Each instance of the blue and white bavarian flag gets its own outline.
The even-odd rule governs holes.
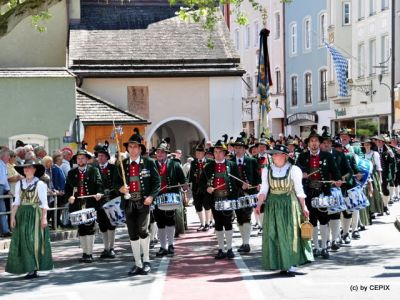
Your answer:
[[[333,63],[335,67],[337,80],[338,82],[339,89],[338,96],[339,96],[343,97],[348,96],[348,86],[347,82],[348,72],[348,60],[336,49],[325,42],[326,43],[324,43],[327,48],[332,56]]]

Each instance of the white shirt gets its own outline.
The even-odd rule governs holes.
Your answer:
[[[15,187],[15,191],[14,196],[15,194],[15,199],[13,203],[13,206],[19,206],[21,203],[20,195],[21,193],[21,189],[20,185],[22,180],[22,185],[24,189],[28,187],[27,186],[32,184],[38,181],[37,186],[38,195],[40,202],[39,208],[48,209],[47,192],[47,185],[42,181],[41,181],[36,177],[34,177],[33,181],[28,184],[27,183],[25,178],[20,181],[17,182]]]
[[[242,157],[238,158],[240,157],[236,157],[236,161],[237,165],[244,164],[244,156]]]
[[[381,161],[380,160],[380,156],[378,152],[374,151],[370,151],[370,152],[365,154],[365,158],[371,161],[376,166],[376,170],[378,171],[382,171]]]
[[[302,180],[303,175],[301,170],[298,166],[293,165],[290,171],[289,176],[293,182],[296,195],[299,198],[306,198],[306,196],[303,189]],[[279,168],[272,164],[271,165],[272,173],[273,177],[278,178],[285,177],[288,169],[291,165],[290,163],[286,163],[283,167]],[[267,195],[269,190],[268,176],[269,168],[263,168],[262,175],[262,182],[259,194]]]
[[[138,165],[140,162],[140,158],[142,157],[138,156],[139,157],[135,160],[133,161],[130,157],[129,159],[130,165],[132,162],[136,162]]]
[[[107,162],[103,165],[99,164],[99,167],[102,169],[107,167],[108,166],[108,162]]]
[[[221,161],[216,161],[214,162],[219,163],[222,164],[220,163],[225,163],[225,159]]]

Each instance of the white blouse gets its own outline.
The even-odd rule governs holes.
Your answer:
[[[296,195],[299,198],[306,198],[303,188],[302,181],[303,174],[300,168],[294,165],[293,165],[290,171],[289,176],[293,182]],[[286,173],[291,164],[287,162],[283,167],[279,168],[272,164],[271,163],[272,175],[276,178],[280,178],[285,177]],[[269,190],[268,177],[269,168],[264,168],[262,172],[262,182],[259,194],[267,195]]]
[[[365,158],[371,161],[376,166],[376,170],[378,171],[382,171],[381,161],[380,160],[380,156],[378,152],[376,151],[370,151],[370,152],[365,154]]]
[[[17,182],[15,188],[15,199],[13,203],[13,206],[18,206],[21,204],[21,200],[20,196],[21,192],[21,182],[22,180],[22,185],[25,190],[29,185],[38,181],[37,186],[38,195],[40,202],[40,203],[39,207],[43,209],[48,209],[47,192],[47,185],[42,181],[41,181],[36,177],[34,177],[33,181],[28,184],[27,183],[25,178],[20,181]]]

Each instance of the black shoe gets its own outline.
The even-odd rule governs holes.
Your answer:
[[[100,254],[100,258],[105,259],[103,258],[108,258],[109,256],[109,250],[104,249],[102,253]]]
[[[26,276],[25,274],[24,279],[31,279],[36,278],[38,277],[37,272],[36,270],[32,272],[29,272]]]
[[[350,237],[348,233],[346,233],[346,234],[342,236],[342,240],[343,239],[345,244],[350,244],[351,242],[351,241]]]
[[[365,231],[366,230],[366,226],[362,225],[361,224],[358,228],[359,231]]]
[[[374,213],[372,213],[371,212],[370,217],[371,220],[376,219],[376,217]]]
[[[235,256],[232,250],[233,249],[228,249],[226,255],[228,259],[233,259]]]
[[[249,244],[244,244],[243,247],[243,252],[248,253],[251,251],[250,246]]]
[[[244,252],[244,244],[242,244],[237,250],[237,252]]]
[[[79,259],[79,262],[83,263],[84,262],[85,262],[88,256],[86,253],[83,253],[82,257]]]
[[[335,241],[333,241],[331,246],[331,250],[336,251],[340,249],[340,245]]]
[[[212,229],[215,225],[212,221],[210,221],[209,228]]]
[[[210,225],[206,224],[203,228],[202,231],[205,232],[209,230],[210,229]]]
[[[321,251],[319,249],[315,248],[313,250],[313,256],[316,257],[320,256],[321,255]]]
[[[262,235],[263,231],[263,229],[261,228],[259,229],[257,234],[260,235]]]
[[[144,262],[143,264],[143,268],[141,273],[139,274],[144,275],[148,275],[146,274],[150,273],[151,269],[150,263],[148,262]]]
[[[107,257],[112,259],[116,257],[116,256],[115,252],[113,248],[110,248],[108,255],[109,256]]]
[[[13,236],[12,235],[12,233],[10,232],[6,232],[8,233],[5,233],[1,236],[5,238]]]
[[[203,231],[203,230],[205,226],[201,225],[200,226],[197,230],[197,232]]]
[[[150,241],[149,246],[150,249],[154,249],[155,246],[155,242],[154,241]]]
[[[291,271],[282,270],[279,274],[284,276],[287,277],[295,277],[296,273]]]
[[[168,251],[167,251],[169,256],[173,256],[175,252],[174,251],[174,246],[173,245],[169,245],[168,247]]]
[[[224,253],[222,249],[219,249],[217,254],[215,255],[215,259],[224,259],[226,256],[226,254]]]
[[[390,215],[390,211],[389,211],[388,207],[384,207],[384,212],[386,215]]]
[[[165,249],[161,247],[158,252],[157,251],[156,257],[162,257],[168,255],[168,251]]]
[[[358,231],[353,231],[352,234],[352,239],[360,239],[360,235]]]
[[[324,259],[329,259],[330,256],[328,251],[325,247],[325,249],[322,249],[321,253],[321,257]]]
[[[327,249],[331,248],[331,242],[328,240],[326,244],[326,248],[329,248]]]
[[[92,255],[87,255],[85,260],[83,261],[86,263],[93,263],[94,260]]]
[[[135,276],[141,274],[143,271],[143,269],[136,266],[134,266],[128,273],[129,276]]]
[[[388,203],[390,205],[392,205],[394,202],[391,198]]]

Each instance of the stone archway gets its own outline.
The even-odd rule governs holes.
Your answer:
[[[173,152],[177,149],[182,150],[183,156],[182,163],[186,162],[186,156],[191,154],[193,148],[199,140],[204,138],[208,140],[208,135],[201,125],[194,121],[190,119],[184,118],[176,118],[172,117],[164,120],[153,126],[149,133],[147,135],[147,144],[150,148],[152,147],[156,147],[162,139],[169,137],[171,141],[170,140],[171,151]]]

